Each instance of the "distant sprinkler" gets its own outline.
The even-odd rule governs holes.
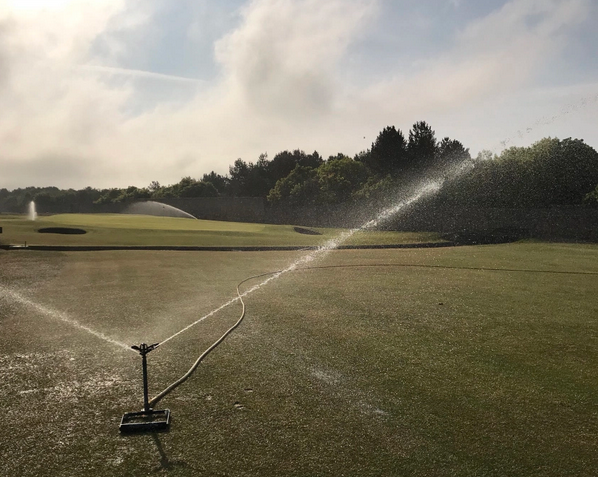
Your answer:
[[[37,216],[36,205],[34,201],[31,201],[28,206],[28,219],[32,221],[36,220],[37,218]]]

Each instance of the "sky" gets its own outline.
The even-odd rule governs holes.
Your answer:
[[[325,159],[340,152],[350,156],[368,149],[385,126],[396,126],[407,135],[414,122],[425,120],[435,131],[438,140],[447,137],[461,141],[475,157],[482,149],[498,153],[510,146],[528,146],[545,137],[578,138],[597,149],[598,12],[596,0],[240,0],[0,0],[0,188],[57,186],[63,188],[148,186],[153,180],[166,185],[214,171],[224,175],[237,158],[254,163],[265,152],[271,160],[280,150],[318,151]]]

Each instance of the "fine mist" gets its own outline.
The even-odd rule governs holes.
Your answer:
[[[128,214],[149,215],[156,216],[177,217],[182,218],[197,219],[194,216],[182,210],[172,206],[154,201],[146,201],[142,202],[138,202],[128,206],[121,213]]]

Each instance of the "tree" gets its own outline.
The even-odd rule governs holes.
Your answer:
[[[213,171],[202,176],[202,182],[210,182],[216,189],[219,195],[225,194],[228,186],[229,181],[227,177],[219,174]]]
[[[597,185],[598,161],[597,151],[580,140],[569,138],[561,141],[555,138],[545,138],[528,147],[514,147],[504,150],[498,157],[487,153],[480,154],[472,171],[457,183],[448,186],[443,193],[444,200],[456,203],[498,207],[520,207],[541,208],[562,205],[578,205],[585,204],[585,197],[591,197]]]
[[[381,178],[379,177],[370,176],[362,186],[361,188],[353,193],[353,197],[359,200],[363,200],[379,202],[387,199],[392,196],[397,187],[396,182],[392,179],[390,175]]]
[[[294,205],[308,205],[316,202],[318,195],[318,186],[317,173],[316,169],[310,167],[297,165],[286,178],[279,179],[268,195],[267,199],[271,203],[275,204],[277,203],[288,202]]]
[[[160,183],[157,181],[152,181],[147,188],[150,193],[153,193],[159,190],[161,187]]]
[[[431,127],[424,121],[420,121],[415,123],[409,133],[409,138],[407,150],[412,170],[420,170],[434,163],[437,150],[437,143],[435,138],[435,134]]]
[[[216,197],[218,194],[218,192],[212,183],[208,182],[198,181],[194,181],[193,183],[189,184],[180,190],[179,196],[188,198],[197,197]]]
[[[406,141],[401,130],[397,130],[394,126],[388,126],[381,131],[372,145],[369,153],[362,155],[361,158],[374,173],[381,175],[386,175],[388,174],[397,175],[405,164],[407,149]]]
[[[560,141],[556,138],[545,138],[532,145],[529,149],[529,153],[533,160],[537,176],[535,181],[544,192],[542,201],[557,205],[570,204],[581,204],[587,194],[593,191],[597,185],[598,167],[598,156],[595,150],[581,140],[569,138]]]
[[[299,149],[292,152],[286,151],[278,153],[271,162],[266,154],[261,154],[256,163],[247,163],[239,158],[229,169],[228,190],[231,196],[267,197],[269,193],[275,186],[277,181],[286,177],[298,166],[312,168],[318,167],[323,161],[319,154],[315,152],[309,155]]]
[[[33,199],[38,207],[43,207],[52,205],[55,201],[55,197],[50,194],[51,193],[45,192],[37,192],[39,193],[35,194],[34,199]]]
[[[368,172],[365,165],[346,156],[338,156],[336,158],[330,159],[317,169],[317,174],[321,197],[321,202],[332,203],[337,203],[349,200],[354,192],[358,190],[366,181],[368,177]]]
[[[120,194],[114,201],[117,202],[121,202],[130,200],[145,199],[149,198],[150,194],[148,190],[144,188],[138,188],[135,186],[130,186],[126,189],[122,190]]]
[[[230,195],[238,197],[266,197],[274,183],[269,180],[267,155],[262,154],[256,164],[246,162],[240,159],[236,160],[233,166],[229,167],[229,181],[228,188]]]
[[[107,189],[102,191],[102,195],[93,203],[100,204],[113,203],[117,201],[116,199],[121,195],[121,189],[116,188]]]
[[[231,195],[239,197],[246,195],[247,186],[249,182],[250,170],[250,166],[246,162],[241,159],[237,159],[234,163],[234,165],[229,167],[229,187]]]
[[[320,166],[323,162],[322,157],[315,151],[309,155],[301,150],[297,149],[292,152],[287,150],[277,153],[268,166],[270,179],[273,181],[273,187],[279,179],[287,177],[296,166],[306,167],[314,169]]]
[[[91,205],[96,200],[100,197],[100,193],[98,190],[88,186],[84,189],[78,190],[75,193],[75,200],[78,206]]]
[[[471,158],[468,149],[464,147],[460,141],[452,140],[448,137],[445,137],[437,144],[435,162],[440,165],[444,166],[458,164],[466,160],[470,160]]]
[[[275,185],[276,181],[271,178],[270,169],[270,165],[267,154],[265,152],[259,156],[258,160],[255,164],[249,163],[250,168],[249,181],[247,185],[247,191],[246,195],[253,197],[266,197],[271,189]]]

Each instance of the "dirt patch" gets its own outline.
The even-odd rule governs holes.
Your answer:
[[[65,234],[87,234],[86,230],[77,228],[61,227],[50,227],[46,228],[42,228],[37,231],[40,233],[44,233]]]
[[[294,227],[294,231],[302,234],[311,235],[323,235],[319,232],[311,229],[300,227]]]

